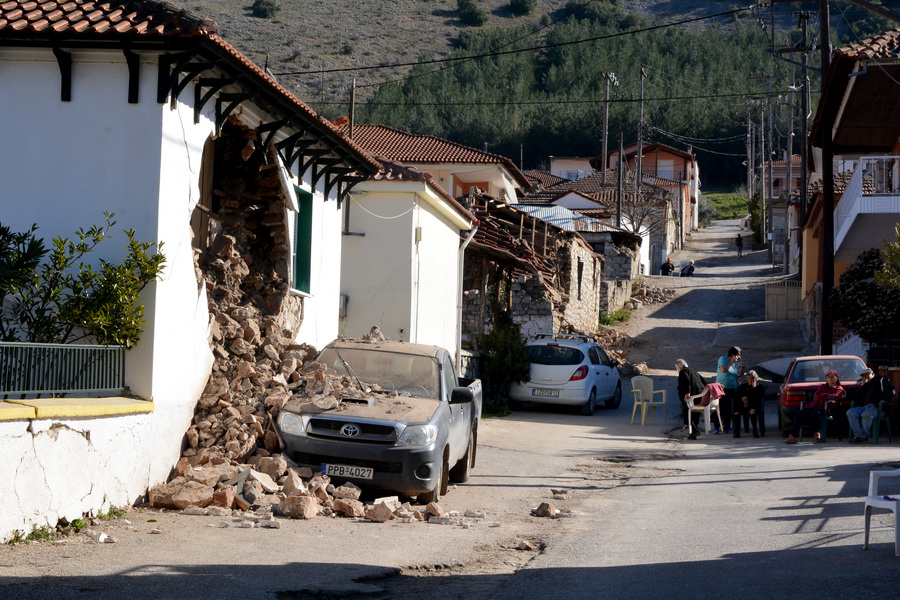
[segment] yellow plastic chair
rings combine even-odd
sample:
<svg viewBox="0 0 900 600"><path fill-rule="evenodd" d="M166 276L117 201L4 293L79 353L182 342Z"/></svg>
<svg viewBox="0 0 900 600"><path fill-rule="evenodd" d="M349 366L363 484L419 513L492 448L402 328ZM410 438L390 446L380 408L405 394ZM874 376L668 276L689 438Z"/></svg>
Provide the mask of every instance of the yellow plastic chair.
<svg viewBox="0 0 900 600"><path fill-rule="evenodd" d="M645 425L645 419L648 407L651 411L651 425L655 416L655 411L657 407L662 407L664 424L666 420L666 390L653 390L653 381L650 377L642 376L636 376L631 380L632 386L632 392L635 399L631 423L633 424L638 407L640 406L641 410L641 426ZM654 400L657 394L662 395L662 400Z"/></svg>
<svg viewBox="0 0 900 600"><path fill-rule="evenodd" d="M879 495L878 488L879 479L900 476L900 469L889 471L871 471L868 492L865 502L865 526L864 549L868 549L870 529L870 524L872 508L884 509L893 512L894 518L894 534L895 556L900 556L900 512L898 512L898 505L900 501L888 499L889 496Z"/></svg>

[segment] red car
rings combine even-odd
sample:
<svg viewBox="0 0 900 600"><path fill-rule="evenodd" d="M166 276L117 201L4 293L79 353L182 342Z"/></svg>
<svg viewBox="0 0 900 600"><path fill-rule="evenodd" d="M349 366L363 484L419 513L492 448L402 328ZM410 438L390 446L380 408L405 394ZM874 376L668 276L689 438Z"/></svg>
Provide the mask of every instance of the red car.
<svg viewBox="0 0 900 600"><path fill-rule="evenodd" d="M860 357L848 355L818 355L820 356L799 357L793 360L788 369L778 393L778 424L784 438L789 435L793 421L800 408L800 403L812 400L815 390L825 382L825 374L833 369L838 372L841 386L847 391L845 397L840 404L845 409L849 408L857 390L860 373L867 367Z"/></svg>

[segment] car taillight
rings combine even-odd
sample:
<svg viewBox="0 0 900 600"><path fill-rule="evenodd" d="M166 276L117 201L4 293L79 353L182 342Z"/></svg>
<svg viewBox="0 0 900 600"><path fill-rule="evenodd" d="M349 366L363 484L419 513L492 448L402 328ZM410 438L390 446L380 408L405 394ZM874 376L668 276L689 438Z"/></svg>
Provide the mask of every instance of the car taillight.
<svg viewBox="0 0 900 600"><path fill-rule="evenodd" d="M799 404L807 400L807 395L805 391L797 390L786 390L783 396L784 404Z"/></svg>
<svg viewBox="0 0 900 600"><path fill-rule="evenodd" d="M587 366L580 366L574 373L571 377L569 381L574 381L581 380L587 377L589 370Z"/></svg>

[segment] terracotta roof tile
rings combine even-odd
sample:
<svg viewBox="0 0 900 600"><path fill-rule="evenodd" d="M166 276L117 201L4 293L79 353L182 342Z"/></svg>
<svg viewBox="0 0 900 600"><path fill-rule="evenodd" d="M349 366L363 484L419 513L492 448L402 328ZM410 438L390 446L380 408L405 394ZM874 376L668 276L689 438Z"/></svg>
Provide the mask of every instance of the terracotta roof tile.
<svg viewBox="0 0 900 600"><path fill-rule="evenodd" d="M324 119L217 34L218 26L214 21L202 18L192 12L179 9L168 3L151 0L48 0L42 3L18 0L0 1L0 37L8 40L27 37L30 42L43 39L49 41L61 38L88 41L105 41L111 39L159 41L176 38L196 38L207 43L254 75L263 86L267 87L298 111L304 114L351 148L363 162L367 162L374 171L379 166L361 147L343 136L336 126Z"/></svg>
<svg viewBox="0 0 900 600"><path fill-rule="evenodd" d="M547 188L560 183L567 181L566 179L552 174L548 172L536 170L530 170L523 173L528 179L536 183L543 188Z"/></svg>
<svg viewBox="0 0 900 600"><path fill-rule="evenodd" d="M470 220L475 220L476 216L449 194L436 182L430 173L418 170L417 168L380 158L375 158L382 166L381 170L369 179L376 181L418 181L425 182L455 210L461 215Z"/></svg>
<svg viewBox="0 0 900 600"><path fill-rule="evenodd" d="M362 124L354 126L352 140L374 155L402 163L445 163L462 164L466 163L501 164L525 187L531 186L528 180L511 160L503 156L483 151L431 135L414 134L387 126ZM345 134L349 133L349 126L341 128Z"/></svg>
<svg viewBox="0 0 900 600"><path fill-rule="evenodd" d="M852 44L835 50L835 53L844 55L859 60L878 58L896 58L900 49L900 29L894 29L866 39L856 44Z"/></svg>

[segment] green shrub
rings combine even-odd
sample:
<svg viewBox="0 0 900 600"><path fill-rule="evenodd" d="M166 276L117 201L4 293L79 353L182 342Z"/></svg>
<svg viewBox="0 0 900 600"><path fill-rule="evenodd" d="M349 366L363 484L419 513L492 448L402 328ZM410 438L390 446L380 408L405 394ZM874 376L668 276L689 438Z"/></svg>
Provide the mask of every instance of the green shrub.
<svg viewBox="0 0 900 600"><path fill-rule="evenodd" d="M486 12L478 5L477 0L458 0L458 14L461 21L466 24L474 26L480 26L487 22L488 16Z"/></svg>
<svg viewBox="0 0 900 600"><path fill-rule="evenodd" d="M536 7L536 0L510 0L509 9L514 15L527 15L532 13Z"/></svg>
<svg viewBox="0 0 900 600"><path fill-rule="evenodd" d="M478 336L478 347L484 361L484 373L492 392L494 407L488 406L489 411L500 406L500 400L506 387L510 382L527 380L530 375L530 363L525 339L507 310L498 310L495 314L495 329L490 333Z"/></svg>
<svg viewBox="0 0 900 600"><path fill-rule="evenodd" d="M354 53L354 49L352 45L348 43L346 43L342 45L341 50L341 54L344 55L351 55Z"/></svg>
<svg viewBox="0 0 900 600"><path fill-rule="evenodd" d="M617 323L627 321L631 313L630 309L622 308L612 313L605 313L600 315L599 322L600 325L611 326Z"/></svg>
<svg viewBox="0 0 900 600"><path fill-rule="evenodd" d="M260 18L274 18L279 8L274 0L255 0L252 6L253 15Z"/></svg>

